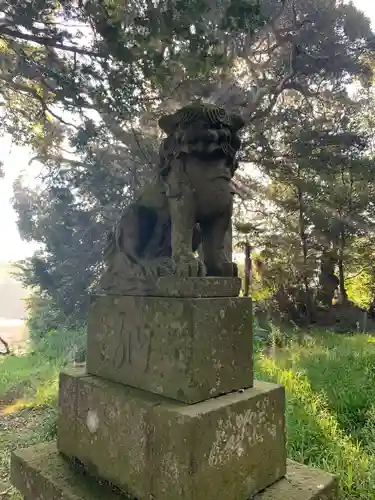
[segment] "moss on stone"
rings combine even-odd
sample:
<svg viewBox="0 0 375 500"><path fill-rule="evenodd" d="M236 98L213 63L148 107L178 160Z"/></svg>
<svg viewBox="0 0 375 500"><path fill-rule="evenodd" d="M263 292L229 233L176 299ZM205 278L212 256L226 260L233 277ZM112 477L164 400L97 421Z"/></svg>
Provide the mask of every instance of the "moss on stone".
<svg viewBox="0 0 375 500"><path fill-rule="evenodd" d="M21 492L27 500L132 500L127 496L104 482L100 483L86 474L82 474L73 468L71 464L58 453L55 443L44 445L39 445L14 453L12 457L12 482ZM253 498L253 500L338 500L337 483L336 479L329 474L289 461L286 478L282 479Z"/></svg>

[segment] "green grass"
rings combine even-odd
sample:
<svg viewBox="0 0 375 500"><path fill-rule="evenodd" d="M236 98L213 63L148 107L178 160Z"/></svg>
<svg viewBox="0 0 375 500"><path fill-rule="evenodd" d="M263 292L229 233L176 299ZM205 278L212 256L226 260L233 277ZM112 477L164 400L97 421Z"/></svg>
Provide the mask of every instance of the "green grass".
<svg viewBox="0 0 375 500"><path fill-rule="evenodd" d="M48 361L42 354L36 353L34 354L28 354L21 356L9 356L0 358L0 403L5 403L14 401L20 398L33 400L41 389L45 384L49 385L51 380L55 379L58 374L60 363L56 361Z"/></svg>
<svg viewBox="0 0 375 500"><path fill-rule="evenodd" d="M256 377L277 382L285 386L287 399L288 456L298 461L315 466L336 474L340 477L343 499L360 499L367 500L375 498L375 350L374 338L367 336L342 336L325 332L316 333L312 336L292 340L286 348L278 350L276 358L271 358L258 354L256 362Z"/></svg>
<svg viewBox="0 0 375 500"><path fill-rule="evenodd" d="M0 499L5 500L21 500L22 498L19 494L9 483L9 474L10 456L12 450L52 439L55 434L56 410L56 402L58 386L57 381L58 373L62 363L58 361L48 361L44 355L37 353L20 356L8 356L0 359Z"/></svg>
<svg viewBox="0 0 375 500"><path fill-rule="evenodd" d="M20 500L22 496L9 484L9 469L10 455L12 450L55 438L56 431L56 408L58 388L58 374L62 366L73 359L74 352L81 351L85 343L85 335L83 329L75 331L65 329L58 331L50 331L44 339L39 341L34 351L27 352L23 355L0 357L0 500Z"/></svg>
<svg viewBox="0 0 375 500"><path fill-rule="evenodd" d="M278 349L275 357L267 357L259 350L256 356L255 368L257 378L279 382L286 387L287 399L288 456L296 460L339 475L343 500L370 500L375 498L375 338L368 336L346 336L321 332L309 334L290 336L286 348ZM55 414L57 390L57 375L62 362L47 358L45 349L43 354L38 353L17 357L7 357L0 364L0 399L7 400L5 394L11 397L4 409L6 414L0 418L0 494L9 488L8 476L9 454L12 449L53 438L55 431ZM1 499L17 500L21 497L11 488ZM60 354L67 351L59 347L59 359L65 359ZM49 342L50 355L54 338L50 337ZM73 342L68 338L68 346Z"/></svg>

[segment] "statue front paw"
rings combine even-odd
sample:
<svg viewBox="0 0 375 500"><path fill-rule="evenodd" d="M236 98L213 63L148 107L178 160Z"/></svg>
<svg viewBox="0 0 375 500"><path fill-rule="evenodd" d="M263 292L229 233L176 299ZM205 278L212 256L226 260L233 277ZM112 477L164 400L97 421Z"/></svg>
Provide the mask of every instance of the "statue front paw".
<svg viewBox="0 0 375 500"><path fill-rule="evenodd" d="M222 276L227 277L238 277L238 267L236 263L232 262L225 262L221 267L222 272Z"/></svg>
<svg viewBox="0 0 375 500"><path fill-rule="evenodd" d="M204 264L191 253L186 255L180 255L173 258L174 264L175 272L178 276L185 277L200 277L205 275L205 268Z"/></svg>
<svg viewBox="0 0 375 500"><path fill-rule="evenodd" d="M221 263L217 265L207 265L207 276L218 277L238 277L238 266L234 262L230 262L226 261Z"/></svg>

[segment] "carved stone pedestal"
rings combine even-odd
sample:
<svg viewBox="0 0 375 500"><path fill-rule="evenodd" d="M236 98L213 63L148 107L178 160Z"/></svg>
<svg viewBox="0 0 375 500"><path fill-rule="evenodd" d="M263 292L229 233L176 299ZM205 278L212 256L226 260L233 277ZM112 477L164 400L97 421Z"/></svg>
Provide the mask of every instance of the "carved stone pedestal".
<svg viewBox="0 0 375 500"><path fill-rule="evenodd" d="M106 479L138 499L160 498L166 500L184 499L189 500L248 498L284 476L286 468L284 433L284 392L281 387L262 382L256 382L253 388L211 399L192 405L188 405L91 376L67 373L60 376L60 415L58 425L58 449L66 456L77 458L82 462L96 475Z"/></svg>
<svg viewBox="0 0 375 500"><path fill-rule="evenodd" d="M58 434L57 445L40 446L15 454L12 460L12 480L28 500L93 500L97 499L118 500L127 498L162 500L246 500L254 497L260 500L332 500L336 498L336 483L331 476L290 463L287 470L284 421L285 401L283 387L253 380L252 363L252 326L251 303L248 299L235 297L238 280L205 278L160 284L160 296L97 296L93 298L89 315L87 368L83 370L68 370L60 375ZM222 285L225 280L230 296L224 297Z"/></svg>
<svg viewBox="0 0 375 500"><path fill-rule="evenodd" d="M87 370L90 374L188 403L193 403L238 390L251 387L253 382L252 363L252 342L251 338L252 318L250 301L239 298L197 298L109 296L98 296L93 299L89 316L88 337Z"/></svg>

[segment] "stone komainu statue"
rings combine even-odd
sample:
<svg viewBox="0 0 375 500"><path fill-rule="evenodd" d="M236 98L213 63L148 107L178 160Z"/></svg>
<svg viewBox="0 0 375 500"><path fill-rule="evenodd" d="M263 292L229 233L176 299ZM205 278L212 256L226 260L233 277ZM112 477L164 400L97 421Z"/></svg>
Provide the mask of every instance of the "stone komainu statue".
<svg viewBox="0 0 375 500"><path fill-rule="evenodd" d="M101 289L113 293L127 293L137 288L140 282L155 281L156 277L175 274L186 277L207 276L237 276L237 268L226 256L224 250L224 239L232 217L233 191L231 180L237 167L236 154L242 144L237 134L244 125L242 118L213 105L190 105L160 119L159 126L167 135L160 145L160 160L155 181L145 188L137 200L123 210L119 222L110 234L104 255L105 269L100 282ZM204 264L194 254L202 243Z"/></svg>

